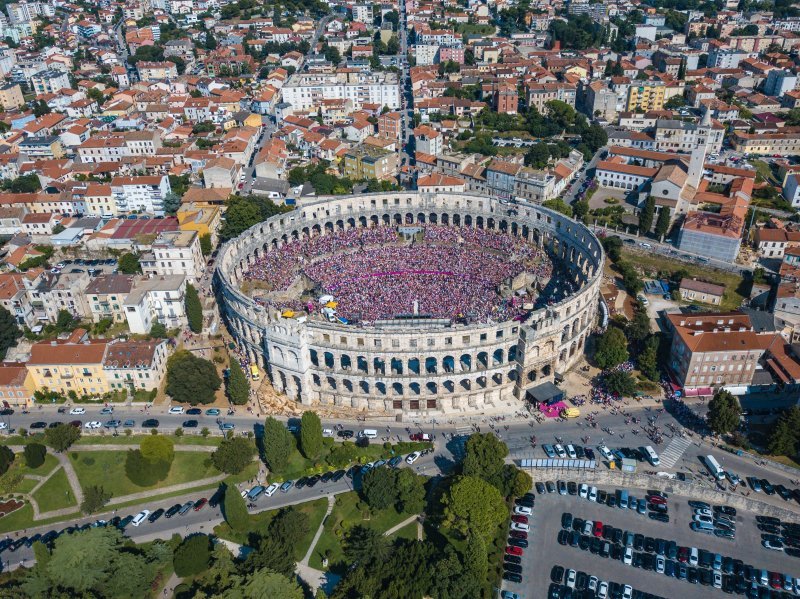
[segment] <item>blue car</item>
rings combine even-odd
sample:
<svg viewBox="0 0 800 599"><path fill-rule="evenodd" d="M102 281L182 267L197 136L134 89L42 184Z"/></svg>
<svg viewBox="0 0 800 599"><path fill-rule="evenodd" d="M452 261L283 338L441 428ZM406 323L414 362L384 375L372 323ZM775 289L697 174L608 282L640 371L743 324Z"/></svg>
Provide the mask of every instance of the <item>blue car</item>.
<svg viewBox="0 0 800 599"><path fill-rule="evenodd" d="M646 500L642 498L638 500L638 513L642 515L646 514L647 509L647 505Z"/></svg>
<svg viewBox="0 0 800 599"><path fill-rule="evenodd" d="M395 456L389 460L388 465L393 468L397 466L402 460L402 456Z"/></svg>
<svg viewBox="0 0 800 599"><path fill-rule="evenodd" d="M292 488L293 484L294 484L292 480L287 480L289 481L286 481L281 485L280 490L283 492L287 492Z"/></svg>
<svg viewBox="0 0 800 599"><path fill-rule="evenodd" d="M211 416L216 416L220 414L220 410L215 408L211 408L211 409L206 410L205 414Z"/></svg>
<svg viewBox="0 0 800 599"><path fill-rule="evenodd" d="M542 447L543 451L546 453L547 457L552 459L556 457L556 454L552 445L547 444L543 444Z"/></svg>

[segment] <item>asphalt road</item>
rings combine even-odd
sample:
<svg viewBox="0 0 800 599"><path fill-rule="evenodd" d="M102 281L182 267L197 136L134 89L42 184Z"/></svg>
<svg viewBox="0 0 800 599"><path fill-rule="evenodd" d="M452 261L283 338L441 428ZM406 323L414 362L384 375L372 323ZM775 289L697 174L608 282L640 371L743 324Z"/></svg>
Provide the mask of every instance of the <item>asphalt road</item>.
<svg viewBox="0 0 800 599"><path fill-rule="evenodd" d="M575 199L580 188L583 182L588 179L589 171L593 171L604 152L608 150L607 145L597 150L589 162L585 162L578 175L569 188L563 199L566 204L572 204Z"/></svg>

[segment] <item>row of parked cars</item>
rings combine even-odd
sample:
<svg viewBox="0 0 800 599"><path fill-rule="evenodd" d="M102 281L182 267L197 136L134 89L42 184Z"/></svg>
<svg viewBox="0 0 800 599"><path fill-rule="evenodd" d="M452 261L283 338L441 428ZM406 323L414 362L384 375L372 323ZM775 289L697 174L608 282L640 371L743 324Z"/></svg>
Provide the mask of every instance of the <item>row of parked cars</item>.
<svg viewBox="0 0 800 599"><path fill-rule="evenodd" d="M692 509L692 520L689 527L694 531L699 533L712 534L720 538L725 538L733 540L736 538L736 509L728 506L720 505L711 505L705 502L699 501L689 501L689 505Z"/></svg>
<svg viewBox="0 0 800 599"><path fill-rule="evenodd" d="M532 493L527 493L516 500L510 525L509 536L504 556L503 570L504 568L503 578L509 582L522 583L522 559L524 555L524 549L529 546L528 537L530 530L530 522L528 518L532 517L535 498ZM509 592L504 596L516 598L515 594Z"/></svg>
<svg viewBox="0 0 800 599"><path fill-rule="evenodd" d="M767 495L773 495L777 494L785 501L793 500L800 504L800 489L797 488L791 489L782 484L773 485L766 479L760 479L754 476L750 476L746 479L751 489L757 493L763 492Z"/></svg>
<svg viewBox="0 0 800 599"><path fill-rule="evenodd" d="M602 580L596 576L572 569L568 569L556 564L551 571L551 582L548 594L548 599L575 599L579 598L594 599L661 599L656 596L635 590L630 585Z"/></svg>
<svg viewBox="0 0 800 599"><path fill-rule="evenodd" d="M756 521L757 527L761 532L762 546L769 550L782 551L794 557L800 557L800 524L795 523L783 522L778 518L767 516L756 516Z"/></svg>
<svg viewBox="0 0 800 599"><path fill-rule="evenodd" d="M609 492L584 483L578 484L571 481L567 482L559 480L555 481L536 482L536 491L541 494L557 492L562 495L571 495L614 508L626 509L641 515L647 514L651 519L667 523L669 522L667 499L666 495L658 491L647 491L645 498L637 498L624 489L619 489Z"/></svg>

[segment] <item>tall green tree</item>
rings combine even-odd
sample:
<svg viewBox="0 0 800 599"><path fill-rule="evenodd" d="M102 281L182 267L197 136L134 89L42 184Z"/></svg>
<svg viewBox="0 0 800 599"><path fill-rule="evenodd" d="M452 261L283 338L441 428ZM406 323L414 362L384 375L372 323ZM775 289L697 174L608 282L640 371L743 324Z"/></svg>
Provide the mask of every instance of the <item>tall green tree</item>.
<svg viewBox="0 0 800 599"><path fill-rule="evenodd" d="M82 512L88 515L96 512L102 509L112 497L111 493L106 491L103 486L92 485L85 490L83 500L80 507Z"/></svg>
<svg viewBox="0 0 800 599"><path fill-rule="evenodd" d="M614 326L610 326L597 340L594 359L598 366L603 369L611 368L625 362L629 356L627 348L627 340L622 330Z"/></svg>
<svg viewBox="0 0 800 599"><path fill-rule="evenodd" d="M718 389L709 403L707 418L709 426L713 432L719 435L727 434L736 430L739 426L741 413L741 407L737 398L728 391L724 389Z"/></svg>
<svg viewBox="0 0 800 599"><path fill-rule="evenodd" d="M783 455L792 457L796 455L800 436L800 408L795 406L787 410L784 410L778 419L769 436L767 446L767 451L772 455Z"/></svg>
<svg viewBox="0 0 800 599"><path fill-rule="evenodd" d="M425 487L425 478L408 468L403 468L396 471L395 480L395 486L397 493L396 503L395 506L398 512L411 514L423 512L426 494Z"/></svg>
<svg viewBox="0 0 800 599"><path fill-rule="evenodd" d="M343 547L345 557L348 563L356 565L360 563L375 562L383 562L388 556L391 549L388 539L379 531L373 528L361 525L356 525L347 531L345 535Z"/></svg>
<svg viewBox="0 0 800 599"><path fill-rule="evenodd" d="M604 379L605 386L609 392L615 393L621 396L626 397L632 396L636 390L636 383L630 373L618 370L616 370L607 374Z"/></svg>
<svg viewBox="0 0 800 599"><path fill-rule="evenodd" d="M644 348L637 357L637 363L640 370L645 377L652 381L659 381L658 351L659 341L656 335L649 337L645 344Z"/></svg>
<svg viewBox="0 0 800 599"><path fill-rule="evenodd" d="M244 405L248 402L250 390L250 384L244 372L236 359L232 356L229 361L229 372L227 384L227 388L228 396L231 402L236 405Z"/></svg>
<svg viewBox="0 0 800 599"><path fill-rule="evenodd" d="M9 348L13 347L22 335L22 332L12 314L5 307L0 307L0 359L4 358Z"/></svg>
<svg viewBox="0 0 800 599"><path fill-rule="evenodd" d="M300 432L300 449L304 456L309 459L316 459L319 455L322 449L322 425L319 417L314 411L305 411L301 417Z"/></svg>
<svg viewBox="0 0 800 599"><path fill-rule="evenodd" d="M645 205L639 215L639 232L642 234L646 234L650 232L653 224L655 209L655 198L652 196L648 196Z"/></svg>
<svg viewBox="0 0 800 599"><path fill-rule="evenodd" d="M216 396L215 392L221 385L221 380L213 363L197 356L186 350L180 350L169 357L167 364L167 376L166 391L177 403L188 403L192 405L213 403Z"/></svg>
<svg viewBox="0 0 800 599"><path fill-rule="evenodd" d="M23 452L26 466L33 469L37 468L44 464L47 451L46 447L39 443L30 443L25 446Z"/></svg>
<svg viewBox="0 0 800 599"><path fill-rule="evenodd" d="M265 462L272 472L281 472L286 468L290 456L294 448L294 440L291 434L282 423L272 417L268 417L265 422L263 437L263 449Z"/></svg>
<svg viewBox="0 0 800 599"><path fill-rule="evenodd" d="M246 532L250 526L250 519L244 499L234 485L228 485L225 490L223 505L223 516L225 520L232 529L237 532Z"/></svg>
<svg viewBox="0 0 800 599"><path fill-rule="evenodd" d="M486 543L482 535L475 534L471 534L468 539L464 552L464 563L466 568L475 574L475 576L481 580L485 578L488 570L488 559Z"/></svg>
<svg viewBox="0 0 800 599"><path fill-rule="evenodd" d="M462 471L465 476L477 477L489 482L494 481L501 471L508 453L508 446L492 433L472 433L465 444L465 452L462 467Z"/></svg>
<svg viewBox="0 0 800 599"><path fill-rule="evenodd" d="M388 468L373 468L362 477L362 484L361 493L368 505L374 510L383 510L392 505L396 501L397 493L395 486L395 470Z"/></svg>
<svg viewBox="0 0 800 599"><path fill-rule="evenodd" d="M4 445L0 445L0 476L6 473L10 467L13 463L15 458L13 451L9 447Z"/></svg>
<svg viewBox="0 0 800 599"><path fill-rule="evenodd" d="M256 448L250 440L244 437L233 437L235 438L223 440L215 451L211 455L212 461L219 470L228 474L239 474L252 462L256 452Z"/></svg>
<svg viewBox="0 0 800 599"><path fill-rule="evenodd" d="M210 233L206 233L202 235L199 238L201 250L203 256L208 256L213 252L212 239Z"/></svg>
<svg viewBox="0 0 800 599"><path fill-rule="evenodd" d="M651 321L646 309L643 305L637 305L635 310L633 319L628 324L625 330L625 334L627 338L632 344L639 345L650 335L651 329Z"/></svg>
<svg viewBox="0 0 800 599"><path fill-rule="evenodd" d="M208 569L210 563L212 544L209 536L204 534L194 534L187 537L179 544L175 550L173 558L174 570L176 575L182 577L194 576Z"/></svg>
<svg viewBox="0 0 800 599"><path fill-rule="evenodd" d="M468 476L461 476L451 486L442 498L445 525L452 527L465 535L472 534L478 534L490 539L498 526L505 521L508 515L508 509L503 498L498 490L493 486L479 478Z"/></svg>
<svg viewBox="0 0 800 599"><path fill-rule="evenodd" d="M189 327L192 332L197 333L202 332L203 326L203 316L202 305L196 288L192 284L187 284L185 295L185 308Z"/></svg>
<svg viewBox="0 0 800 599"><path fill-rule="evenodd" d="M51 428L45 429L45 442L57 452L61 453L65 451L76 441L80 438L81 433L79 428L63 423Z"/></svg>
<svg viewBox="0 0 800 599"><path fill-rule="evenodd" d="M118 269L120 273L132 275L141 273L141 269L139 257L137 254L131 253L125 253L118 259Z"/></svg>
<svg viewBox="0 0 800 599"><path fill-rule="evenodd" d="M669 207L663 206L659 213L655 228L655 234L657 239L661 240L668 234L671 219Z"/></svg>

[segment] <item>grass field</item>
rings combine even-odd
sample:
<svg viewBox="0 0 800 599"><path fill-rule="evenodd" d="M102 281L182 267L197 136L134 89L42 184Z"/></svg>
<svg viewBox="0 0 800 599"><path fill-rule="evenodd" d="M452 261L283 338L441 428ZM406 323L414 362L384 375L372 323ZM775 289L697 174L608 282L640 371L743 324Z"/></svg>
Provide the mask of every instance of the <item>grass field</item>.
<svg viewBox="0 0 800 599"><path fill-rule="evenodd" d="M77 502L71 489L64 468L60 468L34 493L33 498L39 506L40 513L76 506Z"/></svg>
<svg viewBox="0 0 800 599"><path fill-rule="evenodd" d="M726 290L720 307L722 311L735 309L740 307L742 302L745 298L746 287L750 285L739 275L689 263L650 253L634 251L624 246L621 253L626 260L646 270L653 276L659 271L674 272L678 270L685 270L690 277L724 286Z"/></svg>
<svg viewBox="0 0 800 599"><path fill-rule="evenodd" d="M417 540L417 522L415 521L401 528L388 537L391 539L404 539L413 541Z"/></svg>
<svg viewBox="0 0 800 599"><path fill-rule="evenodd" d="M329 558L329 569L339 570L342 566L343 553L341 540L347 530L356 525L362 525L381 532L388 530L414 514L407 514L399 513L393 508L371 513L367 510L362 512L358 507L360 500L356 491L337 495L335 505L331 514L326 521L323 532L309 560L309 565L313 568L324 570L322 560L327 554Z"/></svg>
<svg viewBox="0 0 800 599"><path fill-rule="evenodd" d="M45 476L50 473L53 469L57 467L59 463L57 458L49 453L46 454L44 463L39 467L34 469L30 468L25 464L25 460L23 455L20 453L15 456L14 464L12 468L22 474L26 475L30 474L40 476Z"/></svg>
<svg viewBox="0 0 800 599"><path fill-rule="evenodd" d="M770 167L769 164L764 161L760 160L754 160L750 162L755 168L758 174L766 181L771 184L780 186L781 182L777 180Z"/></svg>
<svg viewBox="0 0 800 599"><path fill-rule="evenodd" d="M328 503L326 498L323 498L292 506L305 516L309 524L308 533L296 544L294 557L296 561L302 560L327 510ZM221 538L229 540L243 545L247 544L250 533L265 535L270 522L280 510L270 510L251 515L249 530L244 533L235 532L224 522L214 528L214 533Z"/></svg>
<svg viewBox="0 0 800 599"><path fill-rule="evenodd" d="M207 453L185 452L177 452L167 477L155 485L148 487L141 487L128 480L125 471L126 451L95 451L91 452L69 452L69 457L84 490L93 485L101 486L114 497L118 497L148 490L154 490L172 485L185 483L218 475L219 471L209 463L210 458Z"/></svg>
<svg viewBox="0 0 800 599"><path fill-rule="evenodd" d="M105 444L138 446L142 440L151 435L134 435L128 436L121 434L115 437L113 435L95 436L82 436L76 443L76 445L105 445ZM169 435L162 435L172 440L175 445L193 445L218 446L223 437L210 435L205 438L200 435L187 435L185 434L181 436Z"/></svg>

